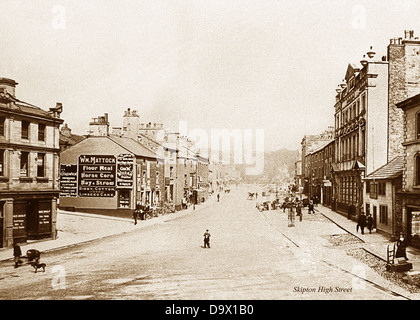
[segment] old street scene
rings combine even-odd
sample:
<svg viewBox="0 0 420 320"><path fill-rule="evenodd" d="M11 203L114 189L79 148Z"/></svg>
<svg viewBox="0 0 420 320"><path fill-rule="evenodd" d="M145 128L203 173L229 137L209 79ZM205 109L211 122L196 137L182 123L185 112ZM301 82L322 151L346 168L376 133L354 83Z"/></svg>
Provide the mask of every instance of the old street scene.
<svg viewBox="0 0 420 320"><path fill-rule="evenodd" d="M415 1L323 2L249 1L112 1L20 3L4 0L0 22L6 45L0 53L0 300L248 300L418 300L420 296L420 38L420 24L415 14L420 6Z"/></svg>

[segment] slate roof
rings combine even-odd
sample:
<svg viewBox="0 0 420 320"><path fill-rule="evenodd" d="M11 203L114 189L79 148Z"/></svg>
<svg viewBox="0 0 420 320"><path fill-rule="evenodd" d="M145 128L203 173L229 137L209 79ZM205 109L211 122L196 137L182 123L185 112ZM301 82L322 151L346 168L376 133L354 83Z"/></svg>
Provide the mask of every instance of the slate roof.
<svg viewBox="0 0 420 320"><path fill-rule="evenodd" d="M64 120L55 118L50 111L48 111L41 109L41 108L31 104L25 102L18 99L7 92L6 91L2 91L1 93L0 91L0 100L2 100L8 102L12 102L12 107L7 106L6 108L12 111L18 112L30 115L35 116L51 119L54 119L62 122ZM3 108L6 106L2 106Z"/></svg>
<svg viewBox="0 0 420 320"><path fill-rule="evenodd" d="M125 148L137 156L148 157L148 158L159 159L163 159L160 157L155 153L143 145L136 141L130 138L117 136L118 135L110 135L108 138L118 144Z"/></svg>
<svg viewBox="0 0 420 320"><path fill-rule="evenodd" d="M402 175L403 167L403 158L402 156L398 156L383 166L376 170L370 174L364 179L369 180L374 180L372 179L379 180L394 179L401 175Z"/></svg>

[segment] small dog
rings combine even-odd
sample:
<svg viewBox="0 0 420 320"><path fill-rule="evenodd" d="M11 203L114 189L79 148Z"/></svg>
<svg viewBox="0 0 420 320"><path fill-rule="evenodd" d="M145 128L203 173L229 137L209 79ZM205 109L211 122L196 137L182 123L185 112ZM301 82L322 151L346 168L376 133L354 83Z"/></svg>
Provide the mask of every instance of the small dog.
<svg viewBox="0 0 420 320"><path fill-rule="evenodd" d="M45 272L45 270L46 264L44 263L39 263L37 260L36 262L32 262L31 265L35 270L35 272L36 274L38 269L43 269L43 272Z"/></svg>

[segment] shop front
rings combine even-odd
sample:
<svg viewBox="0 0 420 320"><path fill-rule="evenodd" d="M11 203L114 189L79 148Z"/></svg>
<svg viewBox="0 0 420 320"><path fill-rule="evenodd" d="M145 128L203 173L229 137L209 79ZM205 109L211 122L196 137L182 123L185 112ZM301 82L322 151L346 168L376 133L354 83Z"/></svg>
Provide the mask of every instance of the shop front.
<svg viewBox="0 0 420 320"><path fill-rule="evenodd" d="M0 247L13 245L13 242L24 243L30 240L42 239L46 238L51 239L56 239L56 200L58 195L31 194L12 195L8 198L4 198L0 199L1 216L0 223Z"/></svg>
<svg viewBox="0 0 420 320"><path fill-rule="evenodd" d="M403 193L403 214L402 216L403 220L402 222L405 227L403 231L404 236L406 236L409 244L414 247L420 248L420 198L418 193L410 193L406 192L408 193Z"/></svg>

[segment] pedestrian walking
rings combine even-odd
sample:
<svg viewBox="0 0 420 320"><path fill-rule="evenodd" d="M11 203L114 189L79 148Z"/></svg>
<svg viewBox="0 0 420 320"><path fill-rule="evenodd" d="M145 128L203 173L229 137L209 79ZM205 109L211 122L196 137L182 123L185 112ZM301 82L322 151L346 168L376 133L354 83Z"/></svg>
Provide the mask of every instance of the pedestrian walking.
<svg viewBox="0 0 420 320"><path fill-rule="evenodd" d="M217 197L217 202L219 202L220 198L220 194L218 192Z"/></svg>
<svg viewBox="0 0 420 320"><path fill-rule="evenodd" d="M299 220L302 221L302 219L303 217L302 218L303 213L302 215L302 210L300 202L297 202L296 209L296 215L299 216Z"/></svg>
<svg viewBox="0 0 420 320"><path fill-rule="evenodd" d="M372 233L373 225L373 218L371 214L368 214L367 217L367 227L369 231L370 235Z"/></svg>
<svg viewBox="0 0 420 320"><path fill-rule="evenodd" d="M359 226L361 230L361 232L362 236L364 233L364 228L365 228L367 223L366 218L366 216L364 212L360 212L362 213L359 215L357 226L356 228L358 232Z"/></svg>
<svg viewBox="0 0 420 320"><path fill-rule="evenodd" d="M314 209L314 205L313 200L311 200L309 201L308 210L308 214L315 213Z"/></svg>
<svg viewBox="0 0 420 320"><path fill-rule="evenodd" d="M13 246L13 250L14 262L14 268L18 268L19 266L19 264L20 258L22 254L20 246L15 242Z"/></svg>
<svg viewBox="0 0 420 320"><path fill-rule="evenodd" d="M134 225L138 224L137 223L138 215L137 209L135 209L134 211L133 209L133 213Z"/></svg>
<svg viewBox="0 0 420 320"><path fill-rule="evenodd" d="M208 247L209 249L210 247L210 236L211 236L208 229L207 229L203 236L204 236L204 248Z"/></svg>

